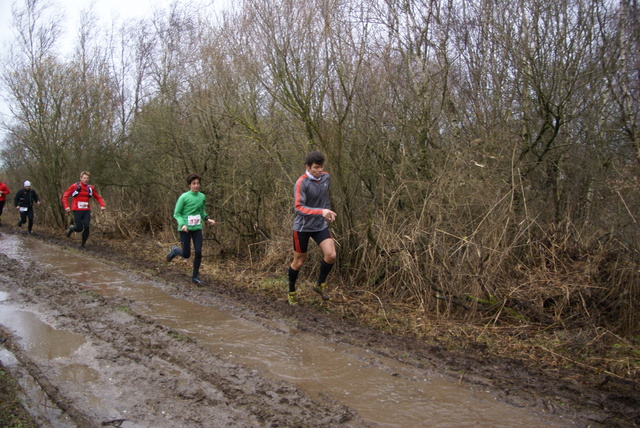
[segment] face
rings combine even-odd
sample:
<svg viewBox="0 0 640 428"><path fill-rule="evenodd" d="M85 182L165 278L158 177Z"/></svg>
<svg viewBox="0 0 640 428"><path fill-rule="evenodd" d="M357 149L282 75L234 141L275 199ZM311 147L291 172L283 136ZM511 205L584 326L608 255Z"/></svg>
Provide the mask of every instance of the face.
<svg viewBox="0 0 640 428"><path fill-rule="evenodd" d="M83 174L80 178L81 183L87 185L89 181L89 176L85 174Z"/></svg>
<svg viewBox="0 0 640 428"><path fill-rule="evenodd" d="M307 165L306 166L307 171L309 171L313 177L318 178L322 175L323 169L323 165L319 165L315 163L314 162L311 166Z"/></svg>
<svg viewBox="0 0 640 428"><path fill-rule="evenodd" d="M193 179L189 185L190 190L193 192L198 192L200 187L200 180L198 179Z"/></svg>

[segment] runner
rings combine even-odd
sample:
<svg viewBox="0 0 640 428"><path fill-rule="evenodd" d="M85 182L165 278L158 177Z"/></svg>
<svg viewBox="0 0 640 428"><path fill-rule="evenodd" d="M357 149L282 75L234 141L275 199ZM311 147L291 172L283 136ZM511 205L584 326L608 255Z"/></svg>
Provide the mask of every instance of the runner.
<svg viewBox="0 0 640 428"><path fill-rule="evenodd" d="M73 184L65 191L62 197L62 204L66 212L73 211L74 223L66 231L66 236L70 237L73 232L82 232L81 248L85 248L86 242L89 236L91 215L90 202L92 196L99 204L103 212L106 208L103 198L98 193L93 185L89 184L90 173L86 171L82 171L80 177L80 181ZM70 209L68 201L69 197L73 197L72 206Z"/></svg>
<svg viewBox="0 0 640 428"><path fill-rule="evenodd" d="M201 261L203 239L202 224L203 220L208 222L211 226L215 225L215 221L206 214L206 198L204 194L199 192L201 180L201 176L197 174L189 174L186 180L190 190L184 193L178 198L174 211L174 217L177 221L182 249L174 245L166 256L167 263L177 256L187 259L191 256L191 241L193 241L194 251L192 282L199 286L205 284L198 278Z"/></svg>
<svg viewBox="0 0 640 428"><path fill-rule="evenodd" d="M20 217L17 223L18 228L23 226L21 225L28 222L28 235L32 234L33 221L34 217L33 204L41 205L37 193L31 188L31 184L28 180L23 183L24 187L18 191L14 197L14 204L19 211Z"/></svg>
<svg viewBox="0 0 640 428"><path fill-rule="evenodd" d="M311 237L318 244L323 254L318 278L313 290L319 294L325 300L330 300L331 296L326 293L326 279L334 264L336 257L335 244L328 227L327 221L331 222L335 220L337 214L331 210L329 194L330 175L323 171L324 157L319 151L313 151L307 155L305 162L306 172L296 182L294 188L295 214L293 228L293 241L294 249L293 260L288 270L289 286L288 301L290 305L294 306L298 303L296 295L296 283L299 272L306 260L308 243Z"/></svg>
<svg viewBox="0 0 640 428"><path fill-rule="evenodd" d="M10 194L10 190L6 184L0 182L0 226L2 225L2 221L1 218L5 203L6 199L6 195Z"/></svg>

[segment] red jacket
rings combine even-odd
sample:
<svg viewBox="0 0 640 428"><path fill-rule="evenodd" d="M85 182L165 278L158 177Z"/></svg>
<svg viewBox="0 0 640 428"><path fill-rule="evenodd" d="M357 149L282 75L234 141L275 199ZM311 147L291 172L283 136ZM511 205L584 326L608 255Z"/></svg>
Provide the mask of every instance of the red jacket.
<svg viewBox="0 0 640 428"><path fill-rule="evenodd" d="M0 183L0 191L2 191L2 195L0 195L0 201L5 201L6 199L6 195L10 193L10 191L6 184L2 183Z"/></svg>
<svg viewBox="0 0 640 428"><path fill-rule="evenodd" d="M90 201L91 197L94 197L101 207L106 207L103 199L97 192L94 186L80 183L81 189L78 194L73 197L71 209L74 211L90 210ZM62 197L62 205L65 210L69 207L68 200L77 189L79 183L74 183L65 191ZM91 187L91 196L89 192L89 187Z"/></svg>

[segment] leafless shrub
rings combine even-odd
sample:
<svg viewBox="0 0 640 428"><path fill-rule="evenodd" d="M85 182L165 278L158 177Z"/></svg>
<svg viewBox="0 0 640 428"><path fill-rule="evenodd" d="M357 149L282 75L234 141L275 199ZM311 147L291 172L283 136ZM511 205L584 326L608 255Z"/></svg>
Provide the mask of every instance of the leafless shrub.
<svg viewBox="0 0 640 428"><path fill-rule="evenodd" d="M579 322L628 334L639 330L640 319L634 305L638 298L639 209L637 65L631 52L638 52L638 5L627 1L616 4L578 0L561 1L461 2L350 0L345 2L248 0L219 20L180 3L142 22L126 23L103 44L87 21L76 55L70 60L54 55L57 26L22 25L22 44L3 74L15 114L3 154L4 168L16 183L24 173L46 185L47 218L60 225L66 218L56 200L81 169L88 169L110 208L98 224L107 232L132 239L145 232L169 241L176 240L172 211L188 173L202 173L208 211L219 224L206 233L220 253L246 257L255 265L286 271L291 249L292 186L304 167L302 160L310 148L324 150L332 180L331 195L339 220L331 227L339 248L338 268L331 274L341 278L346 291L363 292L379 305L384 320L387 303L410 305L446 316L467 317L491 323L539 323L550 327ZM34 30L40 31L42 46L24 44ZM32 10L16 18L44 19Z"/></svg>

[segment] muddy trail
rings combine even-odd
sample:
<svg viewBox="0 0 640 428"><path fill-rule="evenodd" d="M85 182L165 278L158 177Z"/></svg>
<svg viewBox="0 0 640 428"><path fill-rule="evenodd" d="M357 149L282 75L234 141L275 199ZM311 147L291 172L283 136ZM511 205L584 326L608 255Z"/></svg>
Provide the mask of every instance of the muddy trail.
<svg viewBox="0 0 640 428"><path fill-rule="evenodd" d="M510 360L484 361L476 356L450 352L409 339L390 336L328 316L310 308L292 308L234 288L232 284L217 283L198 288L187 285L183 274L165 265L123 260L117 251L95 245L83 252L51 237L5 233L0 233L0 356L3 365L18 379L26 394L25 403L41 426L204 427L233 426L385 426L392 427L417 426L459 427L464 426L636 426L638 411L635 397L616 388L609 392L586 385L553 379Z"/></svg>

